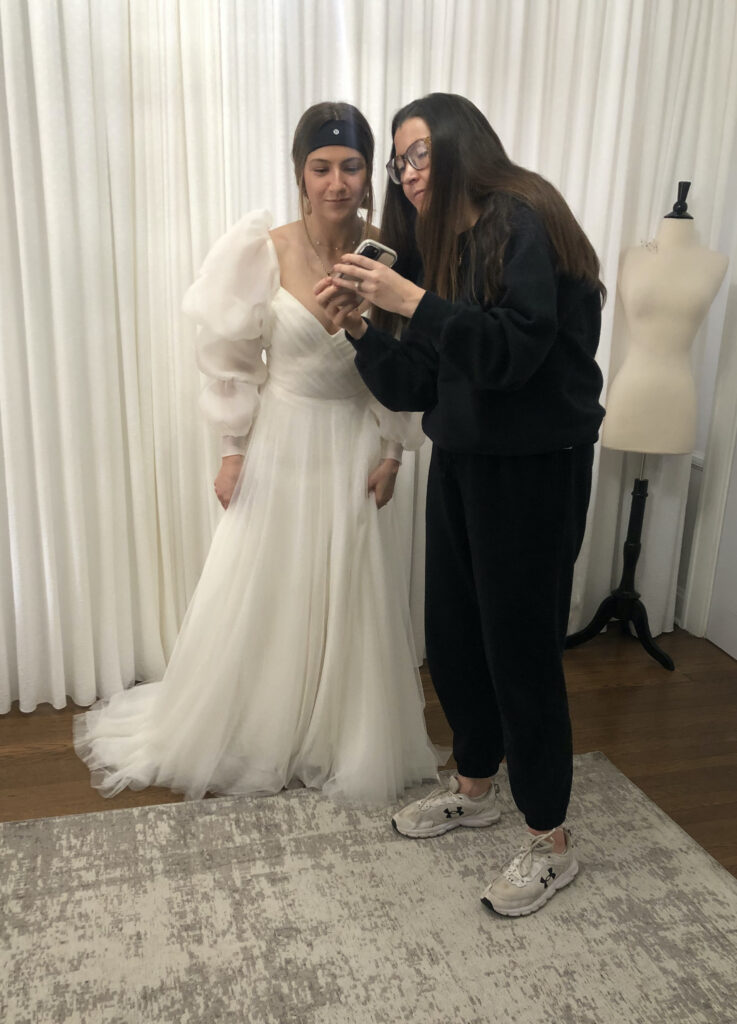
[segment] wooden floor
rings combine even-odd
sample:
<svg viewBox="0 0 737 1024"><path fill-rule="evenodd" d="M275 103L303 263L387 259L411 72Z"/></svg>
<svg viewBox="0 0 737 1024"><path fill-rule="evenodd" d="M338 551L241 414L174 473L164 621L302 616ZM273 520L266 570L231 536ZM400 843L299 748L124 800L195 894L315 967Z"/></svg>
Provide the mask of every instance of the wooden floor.
<svg viewBox="0 0 737 1024"><path fill-rule="evenodd" d="M576 753L602 750L614 764L727 869L737 876L737 662L709 643L678 630L658 640L675 661L676 672L667 672L647 655L637 641L614 629L565 655ZM74 755L71 739L71 719L80 709L72 706L59 712L44 704L32 714L23 714L15 708L0 719L0 821L79 813L175 801L180 799L166 790L127 791L112 800L104 800L90 787L87 769ZM450 745L450 732L425 672L428 729L435 743Z"/></svg>

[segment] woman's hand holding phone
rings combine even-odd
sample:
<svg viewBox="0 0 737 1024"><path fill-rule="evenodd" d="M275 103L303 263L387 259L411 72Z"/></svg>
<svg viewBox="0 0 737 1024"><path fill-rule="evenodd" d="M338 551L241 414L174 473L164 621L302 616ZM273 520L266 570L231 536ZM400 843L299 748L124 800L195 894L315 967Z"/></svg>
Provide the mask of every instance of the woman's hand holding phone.
<svg viewBox="0 0 737 1024"><path fill-rule="evenodd" d="M326 276L319 281L314 288L318 303L322 306L330 320L337 329L344 328L352 337L359 338L365 333L366 324L361 315L365 310L367 306L356 286L348 283L339 284L333 276Z"/></svg>
<svg viewBox="0 0 737 1024"><path fill-rule="evenodd" d="M317 299L336 326L343 327L354 337L361 337L367 328L358 310L364 302L411 318L425 291L401 276L381 261L385 253L396 254L377 243L372 243L377 255L372 259L358 252L344 255L334 267L332 276L321 279L315 287ZM361 245L371 248L371 240L367 240Z"/></svg>

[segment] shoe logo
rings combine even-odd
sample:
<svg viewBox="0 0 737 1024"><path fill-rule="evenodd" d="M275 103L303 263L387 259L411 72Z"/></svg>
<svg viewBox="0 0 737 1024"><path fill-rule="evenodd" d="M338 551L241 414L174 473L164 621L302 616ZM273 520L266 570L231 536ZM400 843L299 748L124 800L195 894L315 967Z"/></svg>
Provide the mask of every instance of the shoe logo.
<svg viewBox="0 0 737 1024"><path fill-rule="evenodd" d="M543 884L544 888L547 889L549 883L553 881L556 877L556 874L552 868L549 868L547 875L540 878L540 883Z"/></svg>
<svg viewBox="0 0 737 1024"><path fill-rule="evenodd" d="M450 819L454 816L463 816L464 812L463 808L461 806L457 806L455 810L452 810L448 808L444 808L444 813L447 819Z"/></svg>

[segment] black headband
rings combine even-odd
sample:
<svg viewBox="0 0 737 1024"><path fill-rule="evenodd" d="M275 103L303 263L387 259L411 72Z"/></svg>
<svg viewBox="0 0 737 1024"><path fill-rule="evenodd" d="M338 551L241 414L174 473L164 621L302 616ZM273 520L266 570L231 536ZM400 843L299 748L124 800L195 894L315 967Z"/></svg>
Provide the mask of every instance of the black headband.
<svg viewBox="0 0 737 1024"><path fill-rule="evenodd" d="M358 151L368 160L364 145L360 139L353 122L342 120L329 120L322 124L314 133L310 139L307 152L310 153L317 149L328 146L344 146Z"/></svg>

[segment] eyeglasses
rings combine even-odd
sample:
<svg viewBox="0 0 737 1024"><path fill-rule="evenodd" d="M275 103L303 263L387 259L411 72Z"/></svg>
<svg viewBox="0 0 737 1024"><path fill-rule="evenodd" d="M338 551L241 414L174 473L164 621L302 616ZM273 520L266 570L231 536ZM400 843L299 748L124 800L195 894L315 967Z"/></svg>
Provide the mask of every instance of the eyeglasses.
<svg viewBox="0 0 737 1024"><path fill-rule="evenodd" d="M396 185L401 185L401 181L407 162L416 170L422 170L429 166L430 160L430 147L431 141L430 137L425 137L414 142L403 155L397 155L388 161L386 168L390 178Z"/></svg>

